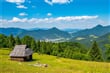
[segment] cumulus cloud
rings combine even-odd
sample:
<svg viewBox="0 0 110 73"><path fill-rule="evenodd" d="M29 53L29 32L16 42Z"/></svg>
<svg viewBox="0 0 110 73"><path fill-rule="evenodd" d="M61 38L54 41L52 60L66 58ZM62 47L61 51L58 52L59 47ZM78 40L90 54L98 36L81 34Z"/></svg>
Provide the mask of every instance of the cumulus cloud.
<svg viewBox="0 0 110 73"><path fill-rule="evenodd" d="M47 16L52 16L52 13L47 13Z"/></svg>
<svg viewBox="0 0 110 73"><path fill-rule="evenodd" d="M27 18L19 19L21 18L13 17L13 19L8 21L9 22L17 23L18 22L27 22L29 20Z"/></svg>
<svg viewBox="0 0 110 73"><path fill-rule="evenodd" d="M8 20L11 22L23 22L36 23L40 23L38 22L43 23L41 22L50 23L58 22L65 21L69 22L73 21L77 21L75 22L82 20L89 20L98 18L97 14L96 16L68 16L64 17L50 18L45 18L39 19L41 18L37 19L39 18L33 18L29 19L25 18L22 19L15 17L14 16L12 20ZM25 13L21 13L21 15L25 15Z"/></svg>
<svg viewBox="0 0 110 73"><path fill-rule="evenodd" d="M27 7L23 5L19 5L15 7L19 8L26 9L27 9Z"/></svg>
<svg viewBox="0 0 110 73"><path fill-rule="evenodd" d="M61 28L90 28L97 25L97 24L101 24L105 25L108 23L106 22L101 22L99 21L104 21L100 19L99 16L95 15L97 16L69 16L61 17L51 18L53 17L49 18L29 18L31 19L27 18L23 18L13 17L12 19L8 20L4 19L0 19L0 25L4 25L1 27L12 27L27 28L35 28L33 27L46 28L56 27Z"/></svg>
<svg viewBox="0 0 110 73"><path fill-rule="evenodd" d="M98 18L97 14L96 16L72 16L60 17L59 17L55 19L59 21L62 20L66 21L79 20L85 20Z"/></svg>
<svg viewBox="0 0 110 73"><path fill-rule="evenodd" d="M19 13L19 16L27 16L28 14L24 12L23 13Z"/></svg>
<svg viewBox="0 0 110 73"><path fill-rule="evenodd" d="M56 4L65 4L70 3L74 0L45 0L45 2L51 5Z"/></svg>
<svg viewBox="0 0 110 73"><path fill-rule="evenodd" d="M7 2L14 3L18 6L15 7L20 8L27 9L27 7L23 5L20 5L26 1L27 0L6 0Z"/></svg>
<svg viewBox="0 0 110 73"><path fill-rule="evenodd" d="M26 1L24 0L6 0L7 2L14 3L24 3Z"/></svg>

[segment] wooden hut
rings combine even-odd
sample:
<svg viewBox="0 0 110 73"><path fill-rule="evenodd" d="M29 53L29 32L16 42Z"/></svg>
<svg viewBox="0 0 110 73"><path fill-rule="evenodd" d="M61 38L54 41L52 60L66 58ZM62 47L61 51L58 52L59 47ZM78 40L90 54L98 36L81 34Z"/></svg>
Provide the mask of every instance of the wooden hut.
<svg viewBox="0 0 110 73"><path fill-rule="evenodd" d="M13 50L10 54L10 56L11 60L22 61L27 61L32 60L32 56L33 52L30 48L27 47L27 45L16 45Z"/></svg>

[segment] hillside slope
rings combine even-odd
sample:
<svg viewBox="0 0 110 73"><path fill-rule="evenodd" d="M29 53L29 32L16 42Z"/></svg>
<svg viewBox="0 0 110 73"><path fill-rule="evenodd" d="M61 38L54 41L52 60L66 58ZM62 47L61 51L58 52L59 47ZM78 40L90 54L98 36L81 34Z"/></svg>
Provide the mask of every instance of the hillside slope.
<svg viewBox="0 0 110 73"><path fill-rule="evenodd" d="M73 41L81 43L87 46L87 48L88 46L89 48L94 40L97 41L98 45L99 43L100 48L104 49L104 45L110 43L110 32L101 36L97 36L93 35L82 37L76 37L71 39L70 41Z"/></svg>
<svg viewBox="0 0 110 73"><path fill-rule="evenodd" d="M54 27L55 28L47 29L49 30L44 30L38 29L40 30L27 31L23 32L20 34L18 35L21 37L22 37L26 35L28 35L36 39L37 40L42 40L49 39L53 39L66 38L70 38L70 34L68 32L62 31Z"/></svg>
<svg viewBox="0 0 110 73"><path fill-rule="evenodd" d="M44 55L40 55L36 53L34 53L33 57L33 61L27 62L23 62L11 61L9 57L9 55L10 51L5 49L6 50L0 49L0 72L3 73L110 73L110 63L96 62L83 61L77 60L68 59L55 57L56 56ZM37 63L39 62L43 64L48 64L48 67L41 67L33 66Z"/></svg>
<svg viewBox="0 0 110 73"><path fill-rule="evenodd" d="M106 26L98 25L97 26L90 29L85 29L72 34L74 37L84 37L92 35L99 36L101 36L110 32L110 26Z"/></svg>
<svg viewBox="0 0 110 73"><path fill-rule="evenodd" d="M8 35L13 34L15 36L16 36L25 31L26 31L26 30L19 28L0 28L0 34L5 34L3 35L10 36Z"/></svg>
<svg viewBox="0 0 110 73"><path fill-rule="evenodd" d="M72 37L71 36L68 32L64 31L61 30L56 28L57 27L52 27L54 28L47 29L43 30L45 29L30 30L23 29L19 28L0 28L0 34L5 34L3 35L9 36L11 34L15 35L13 36L18 36L23 37L27 35L32 37L37 40L41 40L52 39L64 39Z"/></svg>

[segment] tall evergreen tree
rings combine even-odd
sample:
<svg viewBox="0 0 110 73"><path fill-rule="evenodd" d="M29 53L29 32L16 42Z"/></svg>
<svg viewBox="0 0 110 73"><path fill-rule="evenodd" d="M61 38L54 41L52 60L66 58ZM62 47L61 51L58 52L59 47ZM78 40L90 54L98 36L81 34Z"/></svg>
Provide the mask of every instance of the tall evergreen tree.
<svg viewBox="0 0 110 73"><path fill-rule="evenodd" d="M46 47L46 42L44 40L42 43L41 41L40 49L40 53L44 54L45 52L45 55L47 50Z"/></svg>
<svg viewBox="0 0 110 73"><path fill-rule="evenodd" d="M90 57L92 61L103 61L102 54L101 55L101 50L98 46L97 42L95 41L94 40L92 47L89 52Z"/></svg>
<svg viewBox="0 0 110 73"><path fill-rule="evenodd" d="M36 46L36 50L35 51L39 53L40 53L41 44L40 40L38 40Z"/></svg>
<svg viewBox="0 0 110 73"><path fill-rule="evenodd" d="M52 52L52 43L51 42L47 42L46 45L46 51L47 49L46 54L49 54L49 56ZM48 45L48 46L47 47L47 45Z"/></svg>
<svg viewBox="0 0 110 73"><path fill-rule="evenodd" d="M31 47L31 40L32 42L33 38L29 36L24 36L22 39L22 44L25 44L29 47Z"/></svg>
<svg viewBox="0 0 110 73"><path fill-rule="evenodd" d="M8 37L8 46L9 48L13 48L15 44L15 40L12 34Z"/></svg>
<svg viewBox="0 0 110 73"><path fill-rule="evenodd" d="M21 40L18 35L15 39L16 45L20 45L21 44Z"/></svg>
<svg viewBox="0 0 110 73"><path fill-rule="evenodd" d="M36 48L36 42L37 41L33 40L31 42L31 50L32 48L35 53L37 49Z"/></svg>
<svg viewBox="0 0 110 73"><path fill-rule="evenodd" d="M58 47L55 43L52 47L53 51L52 50L52 55L57 56L59 52L58 51Z"/></svg>
<svg viewBox="0 0 110 73"><path fill-rule="evenodd" d="M1 34L0 35L0 48L7 47L7 37L5 35Z"/></svg>
<svg viewBox="0 0 110 73"><path fill-rule="evenodd" d="M106 44L105 47L106 45L106 53L105 51L106 56L106 60L110 62L110 44Z"/></svg>

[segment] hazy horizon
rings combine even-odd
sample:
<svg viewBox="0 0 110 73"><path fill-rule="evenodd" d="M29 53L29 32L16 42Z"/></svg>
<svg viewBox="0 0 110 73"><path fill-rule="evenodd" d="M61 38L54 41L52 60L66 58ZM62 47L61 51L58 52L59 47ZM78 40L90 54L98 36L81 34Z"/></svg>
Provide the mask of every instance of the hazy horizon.
<svg viewBox="0 0 110 73"><path fill-rule="evenodd" d="M104 26L100 24L97 25L93 27L87 28L59 28L55 27L45 28L33 27L35 28L20 28L21 29L30 30L34 30L41 29L46 30L50 29L55 28L62 30L70 30L68 29L72 30L70 29L77 30L82 30L87 29L91 29L99 25L100 25L104 27L109 26L110 26L110 25L108 25ZM18 28L20 27L0 27L1 28Z"/></svg>

